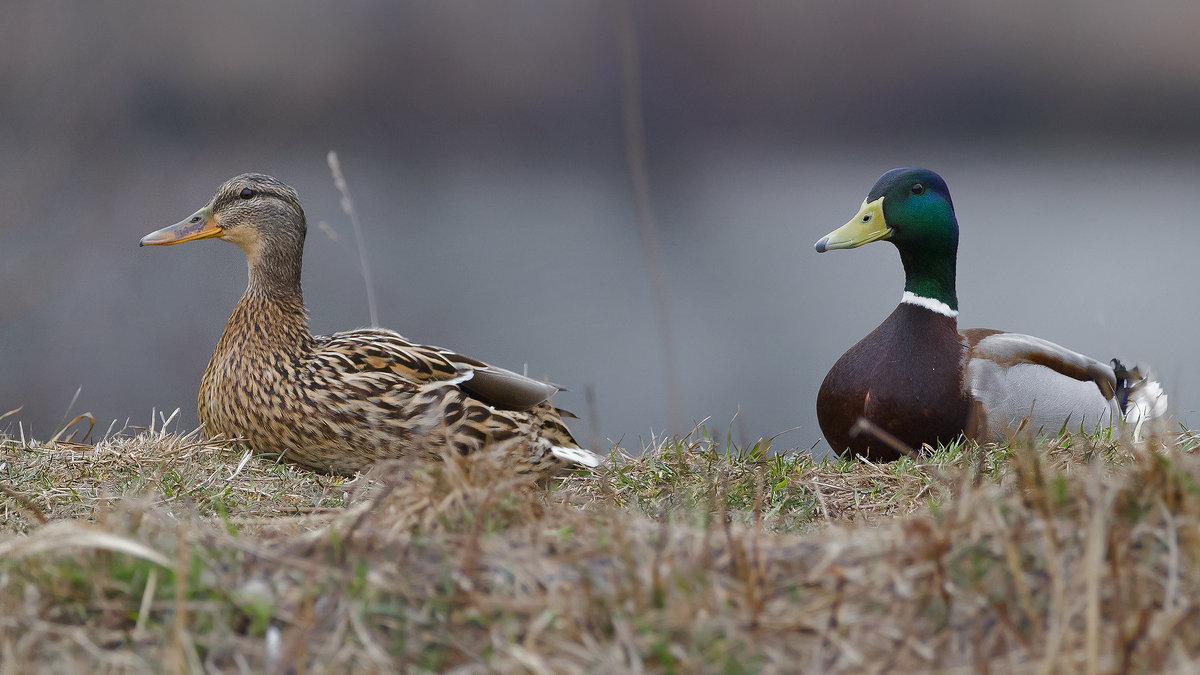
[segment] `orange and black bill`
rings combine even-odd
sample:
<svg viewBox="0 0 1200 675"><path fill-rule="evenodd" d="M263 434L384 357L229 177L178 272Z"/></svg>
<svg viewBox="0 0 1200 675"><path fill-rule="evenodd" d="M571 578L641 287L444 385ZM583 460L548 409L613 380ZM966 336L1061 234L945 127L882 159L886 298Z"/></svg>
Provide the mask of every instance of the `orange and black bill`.
<svg viewBox="0 0 1200 675"><path fill-rule="evenodd" d="M188 218L178 223L146 235L139 241L139 246L152 245L170 245L200 239L218 237L225 231L213 216L211 205L201 209Z"/></svg>

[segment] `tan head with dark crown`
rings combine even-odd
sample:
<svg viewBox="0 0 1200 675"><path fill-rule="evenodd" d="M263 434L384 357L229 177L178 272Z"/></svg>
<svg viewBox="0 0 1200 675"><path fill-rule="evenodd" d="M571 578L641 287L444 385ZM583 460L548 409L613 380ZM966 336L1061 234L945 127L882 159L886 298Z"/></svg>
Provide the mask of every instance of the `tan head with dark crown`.
<svg viewBox="0 0 1200 675"><path fill-rule="evenodd" d="M300 266L306 230L306 220L296 191L272 176L256 173L247 173L232 178L220 187L209 203L179 223L153 232L142 238L139 245L170 245L204 238L217 238L237 244L246 253L252 286L256 280L276 286L299 286Z"/></svg>

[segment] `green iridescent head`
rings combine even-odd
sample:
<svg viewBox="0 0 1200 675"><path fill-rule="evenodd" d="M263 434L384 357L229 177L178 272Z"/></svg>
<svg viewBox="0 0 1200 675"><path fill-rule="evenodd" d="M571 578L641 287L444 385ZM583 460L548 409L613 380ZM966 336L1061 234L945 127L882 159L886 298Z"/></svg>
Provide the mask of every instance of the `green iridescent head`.
<svg viewBox="0 0 1200 675"><path fill-rule="evenodd" d="M887 240L895 245L900 254L906 277L905 290L919 296L941 302L956 310L955 271L958 240L958 227L951 198L944 180L931 170L915 168L899 168L884 173L871 189L855 217L816 243L816 251L854 248L876 240Z"/></svg>

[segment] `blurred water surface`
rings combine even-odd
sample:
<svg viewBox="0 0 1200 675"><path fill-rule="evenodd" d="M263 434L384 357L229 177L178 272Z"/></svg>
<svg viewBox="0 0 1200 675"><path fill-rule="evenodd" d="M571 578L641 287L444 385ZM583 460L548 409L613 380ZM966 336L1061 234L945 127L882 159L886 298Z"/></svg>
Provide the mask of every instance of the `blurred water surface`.
<svg viewBox="0 0 1200 675"><path fill-rule="evenodd" d="M343 156L364 225L383 324L418 340L443 345L568 386L556 402L585 415L584 386L596 389L596 419L575 426L578 433L634 442L666 427L666 411L647 283L621 172L581 169L569 158L533 162L505 161L502 172L475 161L450 161L419 173L439 176L431 185L399 166L362 166ZM832 160L756 148L718 147L657 166L657 173L673 177L656 191L688 418L717 426L748 437L771 436L798 426L778 442L787 447L810 447L820 439L813 410L816 389L833 360L886 316L898 300L904 280L894 248L884 242L852 251L815 254L812 242L851 216L878 173L905 158L880 158L866 148ZM1195 399L1188 370L1197 317L1188 307L1194 273L1196 224L1188 203L1198 176L1189 158L1135 157L1102 161L1004 153L964 161L959 149L936 149L907 162L937 167L948 179L962 226L958 284L963 326L999 327L1036 334L1106 360L1112 356L1153 367L1187 416ZM161 249L137 249L139 235L189 215L225 175L210 166L197 172L210 180L163 193L154 205L97 193L56 200L57 223L70 223L69 247L27 267L25 280L42 298L8 309L0 341L8 371L4 406L27 405L19 417L44 436L59 420L77 386L84 388L73 412L91 411L101 422L128 417L146 424L150 409L182 408L183 426L195 424L195 388L225 319L245 284L245 258L236 247L214 240ZM352 235L320 158L296 162L278 173L300 188L310 222L304 277L313 330L327 332L367 324L367 308ZM130 177L127 195L156 177ZM336 241L314 226L329 223Z"/></svg>

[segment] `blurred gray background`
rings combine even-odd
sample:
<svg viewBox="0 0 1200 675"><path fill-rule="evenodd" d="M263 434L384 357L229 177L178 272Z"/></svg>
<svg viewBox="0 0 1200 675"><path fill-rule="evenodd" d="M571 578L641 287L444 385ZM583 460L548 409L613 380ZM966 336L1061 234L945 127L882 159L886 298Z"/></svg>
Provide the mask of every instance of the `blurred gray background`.
<svg viewBox="0 0 1200 675"><path fill-rule="evenodd" d="M583 391L595 388L595 414L573 426L581 439L616 439L632 450L667 427L668 413L649 287L635 223L623 141L617 5L604 1L53 3L6 1L0 31L0 411L24 407L0 426L45 440L64 418L91 411L102 429L115 420L147 425L152 411L182 408L182 429L194 427L196 387L229 312L245 285L245 260L238 248L215 240L139 251L140 236L191 214L228 177L250 169L272 173L299 189L310 223L304 277L313 330L328 333L370 321L353 236L324 160L337 149L363 223L383 326L569 387L555 403L589 417ZM634 2L647 136L646 147L688 422L709 418L711 427L748 439L784 433L775 447L824 450L814 412L815 391L834 360L891 312L903 290L899 259L889 244L818 256L812 243L851 216L878 175L893 166L920 165L940 171L951 187L962 229L959 263L960 324L1029 332L1105 360L1114 355L1155 369L1182 420L1195 418L1197 207L1200 172L1200 5L1192 2L735 2ZM327 222L337 241L315 227Z"/></svg>

